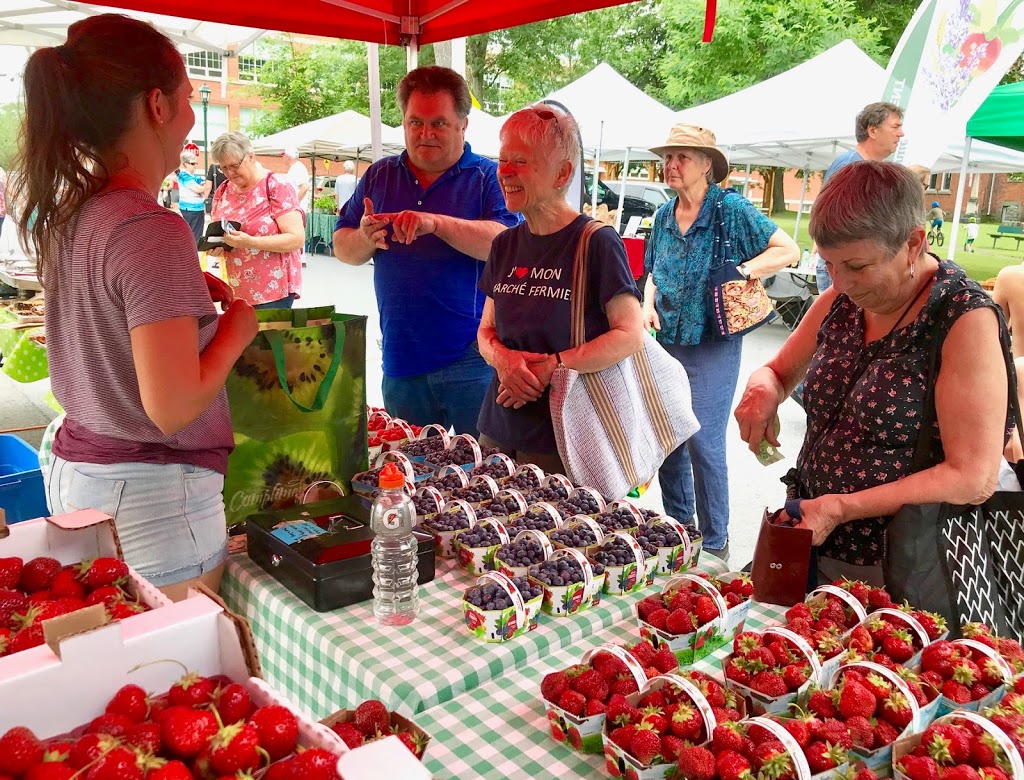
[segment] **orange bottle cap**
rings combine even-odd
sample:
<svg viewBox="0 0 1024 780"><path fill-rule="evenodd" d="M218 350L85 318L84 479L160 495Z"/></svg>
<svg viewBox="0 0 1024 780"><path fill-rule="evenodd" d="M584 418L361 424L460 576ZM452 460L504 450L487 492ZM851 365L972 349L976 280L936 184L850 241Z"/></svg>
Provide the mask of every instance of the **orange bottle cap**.
<svg viewBox="0 0 1024 780"><path fill-rule="evenodd" d="M379 476L379 487L385 489L391 489L402 488L406 482L406 475L395 463L386 463Z"/></svg>

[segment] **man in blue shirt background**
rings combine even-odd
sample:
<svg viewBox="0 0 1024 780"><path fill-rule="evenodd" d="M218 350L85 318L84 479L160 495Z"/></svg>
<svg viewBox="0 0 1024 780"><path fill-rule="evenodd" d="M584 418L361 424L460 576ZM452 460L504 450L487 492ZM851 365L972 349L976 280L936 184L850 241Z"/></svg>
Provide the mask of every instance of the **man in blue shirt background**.
<svg viewBox="0 0 1024 780"><path fill-rule="evenodd" d="M464 138L472 102L466 81L451 69L434 66L411 70L398 85L397 96L403 115L406 152L377 161L364 174L338 217L334 238L334 255L350 266L374 260L374 282L383 335L384 403L389 412L417 425L437 423L477 436L477 416L494 372L477 350L476 334L486 296L477 287L494 236L521 220L506 209L494 162L474 154Z"/></svg>

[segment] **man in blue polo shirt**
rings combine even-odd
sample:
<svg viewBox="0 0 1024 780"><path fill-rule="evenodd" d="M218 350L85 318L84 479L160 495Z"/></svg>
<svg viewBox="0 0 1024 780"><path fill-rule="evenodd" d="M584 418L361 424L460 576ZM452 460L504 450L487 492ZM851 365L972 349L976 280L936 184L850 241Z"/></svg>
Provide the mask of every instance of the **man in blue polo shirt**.
<svg viewBox="0 0 1024 780"><path fill-rule="evenodd" d="M457 433L477 434L476 421L494 370L480 357L475 340L485 298L477 286L494 236L521 220L506 209L494 162L474 154L464 139L471 102L466 80L450 69L433 66L412 70L400 81L396 95L403 114L406 152L377 161L365 172L339 216L334 235L334 254L348 265L361 265L374 259L374 281L383 334L384 403L389 412L418 425L435 422L454 427Z"/></svg>

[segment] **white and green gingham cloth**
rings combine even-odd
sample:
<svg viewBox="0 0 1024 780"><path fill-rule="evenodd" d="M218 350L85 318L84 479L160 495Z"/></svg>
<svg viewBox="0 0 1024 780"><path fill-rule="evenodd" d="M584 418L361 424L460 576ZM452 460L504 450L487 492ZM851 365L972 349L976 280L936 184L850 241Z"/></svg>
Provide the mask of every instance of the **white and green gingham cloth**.
<svg viewBox="0 0 1024 780"><path fill-rule="evenodd" d="M424 762L436 780L473 778L499 780L561 780L565 778L606 776L603 755L578 753L552 739L540 693L540 684L545 674L579 663L586 650L604 643L622 644L635 642L639 637L635 621L629 620L599 631L585 641L552 653L527 666L520 668L415 717L415 723L432 736ZM744 626L756 630L781 622L785 608L754 603ZM691 667L705 672L720 671L722 662L731 651L731 642Z"/></svg>
<svg viewBox="0 0 1024 780"><path fill-rule="evenodd" d="M578 657L593 635L621 623L626 634L639 638L633 608L638 599L660 587L658 583L635 596L603 596L601 604L570 617L556 618L541 613L539 628L511 642L490 645L472 637L466 627L461 602L463 591L476 580L451 562L438 559L436 580L421 587L419 616L412 624L395 628L377 625L370 601L323 614L315 611L244 555L229 558L220 592L229 607L250 621L267 683L289 694L311 717L320 718L373 697L411 717L524 667L537 667L549 657L568 647ZM697 571L720 572L726 568L717 558L703 555Z"/></svg>

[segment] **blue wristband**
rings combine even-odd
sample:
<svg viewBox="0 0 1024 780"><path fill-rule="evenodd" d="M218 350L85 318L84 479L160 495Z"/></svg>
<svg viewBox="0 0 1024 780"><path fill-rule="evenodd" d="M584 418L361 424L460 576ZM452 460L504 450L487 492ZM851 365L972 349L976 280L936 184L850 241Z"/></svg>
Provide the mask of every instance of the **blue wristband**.
<svg viewBox="0 0 1024 780"><path fill-rule="evenodd" d="M784 507L786 512L791 518L799 521L802 519L801 504L802 499L790 499L785 502Z"/></svg>

